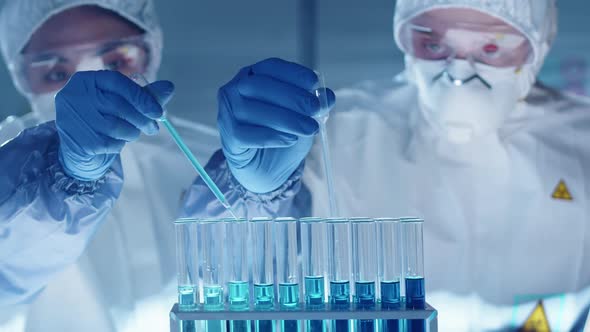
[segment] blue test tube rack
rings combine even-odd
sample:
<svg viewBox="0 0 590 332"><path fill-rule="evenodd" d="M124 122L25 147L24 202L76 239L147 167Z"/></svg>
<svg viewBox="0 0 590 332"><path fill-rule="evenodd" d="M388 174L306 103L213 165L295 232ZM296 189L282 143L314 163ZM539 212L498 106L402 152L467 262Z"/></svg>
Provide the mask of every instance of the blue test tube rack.
<svg viewBox="0 0 590 332"><path fill-rule="evenodd" d="M355 300L355 282L359 284L358 263L350 264L354 255L353 248L358 248L360 241L372 232L349 237L356 244L347 243L343 246L348 252L335 256L334 247L317 249L325 235L327 244L334 236L330 237L330 227L317 228L309 223L315 222L328 224L330 220L317 218L306 218L298 220L285 218L256 218L238 222L230 219L216 220L224 224L222 231L216 226L216 235L224 244L223 253L215 254L203 246L203 239L197 234L202 225L209 227L215 220L183 219L176 222L177 238L177 257L179 288L179 303L175 303L170 312L170 332L376 332L421 331L438 332L437 311L424 300L423 305L416 306L411 294L405 294L407 282L415 280L417 271L421 273L423 266L411 266L415 260L422 265L423 257L408 257L405 252L410 246L415 253L415 246L422 247L421 220L414 218L398 219L400 227L394 230L384 222L393 218L370 219L363 222L384 223L382 228L377 227L378 259L372 260L379 266L370 270L380 271L375 274L375 304L368 306ZM333 275L327 263L318 268L314 262L320 262L327 256L327 261L349 257L351 261L340 264L338 280L342 279L350 265L350 296L347 304L346 299L335 301L330 292ZM214 310L204 302L204 288L208 283L207 276L212 258L224 266L212 266L219 271L229 271L215 281L220 285L224 298ZM246 304L232 305L230 288L236 277L242 280L249 276ZM280 284L290 280L297 284L295 297L300 303L286 306L281 301ZM308 288L317 293L319 284L309 287L304 281L310 273L325 280L321 300L306 294ZM391 292L381 286L394 279L399 274L400 286L399 303L392 302ZM187 303L186 288L194 287L195 303ZM352 231L356 218L337 220ZM396 236L381 236L382 231L388 229ZM259 295L260 284L267 285L263 295ZM372 273L362 275L362 279L370 278ZM240 245L240 250L232 250L234 245ZM316 254L322 257L301 257ZM244 238L251 242L246 248ZM239 241L235 241L235 236L244 237ZM400 271L412 271L407 276ZM309 237L309 230L313 230L313 237ZM277 266L286 262L291 266ZM302 243L311 238L313 243ZM318 233L317 229L322 229L325 234ZM298 259L292 258L296 250ZM294 221L296 230L291 226ZM244 228L244 222L250 225ZM390 240L395 243L383 243Z"/></svg>

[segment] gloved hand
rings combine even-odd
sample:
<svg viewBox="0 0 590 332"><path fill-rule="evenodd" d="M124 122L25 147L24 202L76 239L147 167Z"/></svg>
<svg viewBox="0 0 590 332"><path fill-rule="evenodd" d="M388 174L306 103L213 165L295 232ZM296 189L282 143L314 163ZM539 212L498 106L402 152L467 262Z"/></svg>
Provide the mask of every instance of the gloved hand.
<svg viewBox="0 0 590 332"><path fill-rule="evenodd" d="M148 135L157 134L159 129L155 120L162 116L163 109L156 99L168 100L175 89L170 81L158 81L151 84L148 91L121 73L114 71L89 71L76 73L56 96L55 100L56 112L56 126L60 140L59 159L66 173L74 178L86 181L96 180L103 176L126 143L137 140L142 132Z"/></svg>
<svg viewBox="0 0 590 332"><path fill-rule="evenodd" d="M320 113L320 102L313 92L318 87L318 78L313 71L300 65L275 58L271 58L244 68L228 83L219 90L218 97L219 110L218 121L223 151L231 171L235 178L248 190L257 193L265 193L275 190L288 180L309 152L313 141L313 137L318 131L318 124L312 117ZM335 94L327 88L328 103L333 106L335 99Z"/></svg>

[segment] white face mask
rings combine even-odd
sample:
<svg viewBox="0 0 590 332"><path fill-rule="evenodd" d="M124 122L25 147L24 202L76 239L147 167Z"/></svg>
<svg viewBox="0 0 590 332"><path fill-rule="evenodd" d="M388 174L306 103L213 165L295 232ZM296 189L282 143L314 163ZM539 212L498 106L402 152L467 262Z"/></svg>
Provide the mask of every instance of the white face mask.
<svg viewBox="0 0 590 332"><path fill-rule="evenodd" d="M477 63L473 64L466 60L440 61L431 61L418 59L406 56L406 68L409 80L417 86L421 104L420 108L428 122L443 133L453 143L466 143L475 137L479 137L498 131L509 114L528 93L534 81L534 76L529 64L519 69L514 67L508 68L499 68Z"/></svg>

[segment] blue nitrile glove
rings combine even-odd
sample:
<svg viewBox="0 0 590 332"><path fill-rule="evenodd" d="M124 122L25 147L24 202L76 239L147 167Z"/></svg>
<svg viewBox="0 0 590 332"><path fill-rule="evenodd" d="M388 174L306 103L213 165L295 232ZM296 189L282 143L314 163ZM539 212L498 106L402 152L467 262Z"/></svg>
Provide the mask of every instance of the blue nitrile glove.
<svg viewBox="0 0 590 332"><path fill-rule="evenodd" d="M103 70L76 73L56 96L55 100L56 112L56 125L60 140L59 153L59 161L68 175L79 180L90 181L101 178L106 172L125 144L138 139L141 133L152 135L157 134L159 129L155 120L162 116L163 110L156 98L163 100L169 99L175 89L170 81L158 81L151 84L148 91L121 73Z"/></svg>
<svg viewBox="0 0 590 332"><path fill-rule="evenodd" d="M319 101L313 91L318 88L318 78L313 71L300 65L275 58L271 58L241 69L233 79L219 90L218 97L219 108L218 121L223 150L232 174L249 191L257 193L265 193L275 190L288 180L309 152L313 141L313 137L318 131L318 124L312 117L321 111ZM329 104L334 104L335 94L327 88Z"/></svg>

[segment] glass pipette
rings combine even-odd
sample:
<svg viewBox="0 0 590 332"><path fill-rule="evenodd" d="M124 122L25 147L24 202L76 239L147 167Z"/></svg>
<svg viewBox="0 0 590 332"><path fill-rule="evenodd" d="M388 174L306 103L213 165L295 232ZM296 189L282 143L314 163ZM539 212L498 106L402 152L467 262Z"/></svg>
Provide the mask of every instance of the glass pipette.
<svg viewBox="0 0 590 332"><path fill-rule="evenodd" d="M238 219L236 215L231 208L231 206L223 194L201 165L185 143L171 122L167 119L166 115L167 111L164 109L164 105L161 105L164 110L163 116L157 120L163 124L169 132L175 142L180 149L201 177L205 183L227 211L230 213L233 218ZM139 83L143 86L160 102L160 100L149 89L148 85L149 83L143 75L139 74L134 74L130 77Z"/></svg>
<svg viewBox="0 0 590 332"><path fill-rule="evenodd" d="M330 106L328 102L328 97L326 91L325 83L323 75L319 72L315 71L321 87L315 90L315 96L319 99L321 111L315 118L319 125L321 143L324 166L324 171L326 178L328 189L328 194L330 213L330 217L338 217L339 215L334 186L331 159L326 125L329 115Z"/></svg>

